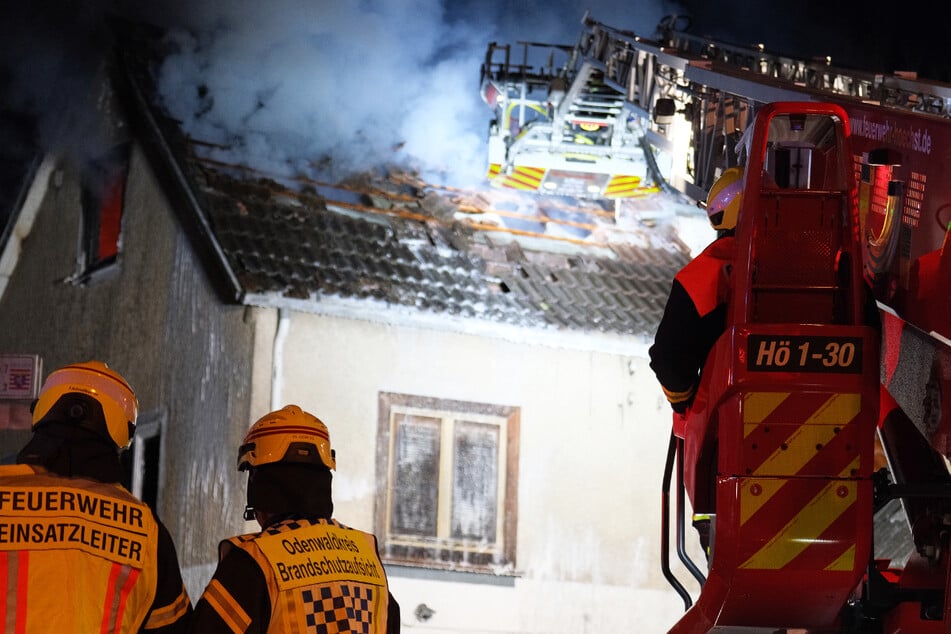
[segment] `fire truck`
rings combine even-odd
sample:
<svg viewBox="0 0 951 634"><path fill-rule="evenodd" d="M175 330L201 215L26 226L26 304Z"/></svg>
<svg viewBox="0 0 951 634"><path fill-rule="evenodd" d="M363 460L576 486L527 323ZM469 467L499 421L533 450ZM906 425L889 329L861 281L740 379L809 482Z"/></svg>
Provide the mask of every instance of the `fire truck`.
<svg viewBox="0 0 951 634"><path fill-rule="evenodd" d="M575 46L490 44L482 70L482 95L496 115L490 127L488 176L493 185L547 193L614 199L662 189L701 203L718 176L733 165L745 168L727 331L710 353L690 415L675 422L664 480L663 569L686 605L672 633L766 631L920 633L951 632L951 470L951 324L951 197L944 193L951 178L951 87L904 73L883 74L836 67L828 57L808 60L690 35L674 17L665 19L651 38L611 27L585 15L581 37ZM914 546L901 566L875 556L875 511L897 500ZM713 534L706 575L684 550L684 493L694 509L712 504ZM671 480L675 481L676 554L702 587L696 603L670 569Z"/></svg>
<svg viewBox="0 0 951 634"><path fill-rule="evenodd" d="M526 192L592 199L621 199L656 191L650 181L647 157L642 146L646 131L642 126L642 118L632 115L626 103L624 93L608 83L602 71L576 48L523 41L513 49L512 45L490 44L482 68L481 95L496 115L490 126L488 145L489 162L487 177L492 185Z"/></svg>

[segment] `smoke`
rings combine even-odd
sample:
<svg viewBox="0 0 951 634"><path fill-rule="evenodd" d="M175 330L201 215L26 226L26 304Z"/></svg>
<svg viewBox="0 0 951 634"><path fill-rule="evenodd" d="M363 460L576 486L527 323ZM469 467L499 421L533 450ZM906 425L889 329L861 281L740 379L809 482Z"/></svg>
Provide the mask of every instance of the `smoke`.
<svg viewBox="0 0 951 634"><path fill-rule="evenodd" d="M466 28L444 28L440 3L434 0L393 3L335 3L286 0L275 2L232 2L219 5L216 13L186 29L177 29L169 36L178 51L166 59L157 78L167 108L194 138L231 148L211 154L279 174L309 174L315 170L329 171L331 176L396 162L438 174L472 162L479 152L480 135L470 124L476 120L478 67L467 68L481 43Z"/></svg>
<svg viewBox="0 0 951 634"><path fill-rule="evenodd" d="M0 23L0 114L5 124L16 119L18 130L11 131L7 125L0 127L0 142L6 148L9 143L30 135L23 127L27 125L20 115L30 113L30 123L35 124L35 142L45 149L87 156L94 155L108 145L96 118L89 113L96 109L96 81L109 40L103 28L103 11L93 3L64 1L38 0L34 2L6 3Z"/></svg>
<svg viewBox="0 0 951 634"><path fill-rule="evenodd" d="M491 113L479 96L479 72L488 42L512 43L530 41L574 45L587 9L599 21L650 36L662 15L677 11L674 4L653 0L649 3L587 2L580 0L523 1L427 0L270 0L208 0L184 3L171 0L144 3L133 0L35 0L7 6L0 24L0 110L32 113L38 119L41 146L93 158L108 147L95 117L103 58L112 42L106 22L113 16L156 24L166 29L171 53L156 71L164 106L193 138L206 142L210 158L247 165L278 176L307 175L333 180L374 167L396 164L417 170L428 181L465 187L484 182L487 130Z"/></svg>
<svg viewBox="0 0 951 634"><path fill-rule="evenodd" d="M479 70L489 41L512 42L523 40L573 44L580 33L584 8L576 2L450 2L446 0L365 0L358 2L279 0L266 3L230 0L177 16L182 24L169 37L177 52L166 59L159 74L159 85L167 108L193 137L225 148L207 151L215 159L249 165L276 175L306 174L334 181L354 171L393 164L414 168L428 181L468 188L484 180L489 110L479 97ZM663 12L662 6L620 9L602 1L600 20L651 34Z"/></svg>

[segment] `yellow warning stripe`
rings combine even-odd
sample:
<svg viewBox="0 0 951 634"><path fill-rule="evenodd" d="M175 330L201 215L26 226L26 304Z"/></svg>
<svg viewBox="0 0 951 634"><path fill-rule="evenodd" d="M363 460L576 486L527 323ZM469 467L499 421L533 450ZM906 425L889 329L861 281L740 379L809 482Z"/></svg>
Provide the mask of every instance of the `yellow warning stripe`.
<svg viewBox="0 0 951 634"><path fill-rule="evenodd" d="M545 169L528 167L515 167L508 179L527 185L533 185L537 190L545 173Z"/></svg>
<svg viewBox="0 0 951 634"><path fill-rule="evenodd" d="M807 424L822 425L833 425L838 424L843 427L857 416L861 409L861 395L857 393L840 393L834 395L828 400L807 420Z"/></svg>
<svg viewBox="0 0 951 634"><path fill-rule="evenodd" d="M859 413L861 406L860 393L832 394L827 401L790 435L784 444L784 448L778 448L754 471L752 475L773 474L783 474L796 475L816 454L818 445L824 446L836 436L836 428L832 423L839 423L842 428ZM750 393L744 401L744 437L748 436L790 393ZM758 482L762 491L758 496L746 495L741 489L741 525L756 513L782 486L788 480L764 480ZM747 408L747 402L753 406Z"/></svg>
<svg viewBox="0 0 951 634"><path fill-rule="evenodd" d="M861 399L858 393L834 394L790 435L784 444L786 448L779 448L754 471L754 475L766 473L795 475L811 459L815 456L819 445L824 446L836 435L836 423L843 427L856 417L861 407ZM748 435L750 430L744 428L744 436Z"/></svg>
<svg viewBox="0 0 951 634"><path fill-rule="evenodd" d="M537 191L545 174L546 170L542 168L526 167L515 167L510 175L502 172L502 168L501 164L491 163L487 171L487 177L493 184L514 189L529 191Z"/></svg>
<svg viewBox="0 0 951 634"><path fill-rule="evenodd" d="M605 196L611 196L620 197L633 195L641 181L640 177L636 176L621 175L612 177L605 189Z"/></svg>
<svg viewBox="0 0 951 634"><path fill-rule="evenodd" d="M831 571L848 571L853 570L855 561L855 546L853 543L842 555L828 565L824 570Z"/></svg>
<svg viewBox="0 0 951 634"><path fill-rule="evenodd" d="M744 525L748 520L778 492L787 481L786 479L773 478L751 479L747 478L742 481L740 492L740 526ZM759 490L755 496L750 492L750 488L756 484Z"/></svg>
<svg viewBox="0 0 951 634"><path fill-rule="evenodd" d="M787 565L807 548L815 543L818 538L830 525L856 503L858 482L854 480L832 480L811 500L775 535L761 548L744 562L739 568L777 570ZM840 477L850 473L858 464L857 458L841 473ZM840 557L833 565L843 565L847 562Z"/></svg>
<svg viewBox="0 0 951 634"><path fill-rule="evenodd" d="M539 188L536 186L526 185L522 184L515 180L510 177L506 177L502 183L503 186L508 188L526 191L535 191Z"/></svg>
<svg viewBox="0 0 951 634"><path fill-rule="evenodd" d="M744 436L748 435L760 423L771 413L789 396L790 392L754 392L743 395L743 410Z"/></svg>
<svg viewBox="0 0 951 634"><path fill-rule="evenodd" d="M629 175L617 175L610 178L609 187L613 186L632 185L637 185L641 179L639 176Z"/></svg>
<svg viewBox="0 0 951 634"><path fill-rule="evenodd" d="M545 174L544 168L520 167L515 167L512 174L504 174L499 171L492 173L496 165L490 165L489 177L494 185L515 189L527 191L537 191Z"/></svg>
<svg viewBox="0 0 951 634"><path fill-rule="evenodd" d="M207 601L219 616L223 622L235 632L244 632L251 623L251 619L241 606L217 579L212 579L203 593L201 598Z"/></svg>

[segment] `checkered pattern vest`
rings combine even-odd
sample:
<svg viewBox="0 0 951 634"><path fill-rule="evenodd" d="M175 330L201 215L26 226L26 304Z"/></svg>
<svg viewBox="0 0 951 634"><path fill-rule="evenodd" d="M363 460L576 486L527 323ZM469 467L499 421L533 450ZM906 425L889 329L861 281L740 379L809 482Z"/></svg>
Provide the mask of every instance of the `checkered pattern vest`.
<svg viewBox="0 0 951 634"><path fill-rule="evenodd" d="M384 570L377 552L376 538L371 534L347 527L334 520L291 519L279 522L258 533L231 538L226 542L247 552L263 570L269 589L272 612L267 633L336 634L386 634L389 593Z"/></svg>

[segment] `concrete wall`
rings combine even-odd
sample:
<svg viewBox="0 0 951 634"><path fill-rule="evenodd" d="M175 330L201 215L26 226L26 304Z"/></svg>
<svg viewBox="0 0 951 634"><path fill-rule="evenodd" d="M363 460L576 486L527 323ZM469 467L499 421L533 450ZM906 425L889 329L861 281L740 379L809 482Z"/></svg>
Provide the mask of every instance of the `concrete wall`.
<svg viewBox="0 0 951 634"><path fill-rule="evenodd" d="M159 420L163 426L163 457L158 512L174 537L192 598L196 599L217 557L217 541L244 528L240 514L231 511L243 503L244 490L233 486L234 453L248 425L255 312L242 306L224 306L215 296L148 163L138 149L133 153L126 192L120 265L83 287L66 280L77 271L77 250L80 222L80 187L76 169L63 163L53 171L29 233L23 237L20 253L0 301L0 352L41 354L46 373L66 363L96 358L107 362L130 381L140 401L140 418ZM14 453L29 436L29 431L4 431L0 433L0 456Z"/></svg>
<svg viewBox="0 0 951 634"><path fill-rule="evenodd" d="M334 317L295 313L291 316L279 368L282 386L278 401L298 404L322 418L329 426L338 464L334 487L337 519L364 530L374 531L378 392L384 391L521 407L517 565L520 575L507 585L486 576L389 567L392 590L401 605L405 624L434 632L664 632L683 611L683 604L662 578L659 560L661 478L670 429L670 413L644 357L546 346ZM437 613L423 624L412 613L422 603Z"/></svg>

